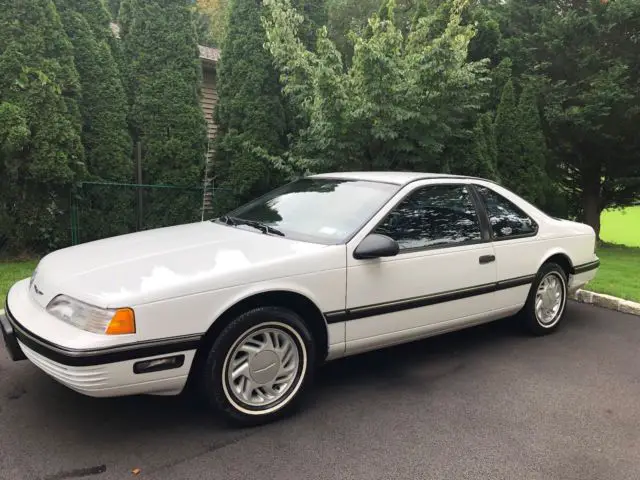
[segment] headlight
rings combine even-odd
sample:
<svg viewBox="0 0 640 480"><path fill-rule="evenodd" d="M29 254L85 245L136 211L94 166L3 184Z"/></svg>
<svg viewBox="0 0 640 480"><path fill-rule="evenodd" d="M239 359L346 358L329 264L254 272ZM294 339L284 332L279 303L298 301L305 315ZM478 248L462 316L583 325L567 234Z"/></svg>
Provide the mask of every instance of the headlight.
<svg viewBox="0 0 640 480"><path fill-rule="evenodd" d="M104 309L90 305L65 295L59 295L52 300L48 305L46 311L50 314L63 321L80 329L94 333L112 335L135 333L135 318L133 310L129 308L113 309Z"/></svg>

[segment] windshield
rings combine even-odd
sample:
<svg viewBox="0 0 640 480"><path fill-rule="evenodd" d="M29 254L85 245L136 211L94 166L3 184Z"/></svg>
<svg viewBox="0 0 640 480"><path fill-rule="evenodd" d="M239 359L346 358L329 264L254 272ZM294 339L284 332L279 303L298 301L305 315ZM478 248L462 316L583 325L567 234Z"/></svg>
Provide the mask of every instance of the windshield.
<svg viewBox="0 0 640 480"><path fill-rule="evenodd" d="M380 209L400 187L398 185L369 181L322 178L304 178L283 186L237 209L218 220L230 226L241 221L260 222L264 233L270 233L269 226L279 234L291 239L328 244L343 243Z"/></svg>

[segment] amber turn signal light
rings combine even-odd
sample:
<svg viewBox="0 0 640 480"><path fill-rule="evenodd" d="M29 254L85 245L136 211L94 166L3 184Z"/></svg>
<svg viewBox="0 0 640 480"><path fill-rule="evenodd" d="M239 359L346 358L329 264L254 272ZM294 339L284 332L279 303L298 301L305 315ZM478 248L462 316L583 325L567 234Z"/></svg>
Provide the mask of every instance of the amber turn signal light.
<svg viewBox="0 0 640 480"><path fill-rule="evenodd" d="M105 332L107 335L111 335L132 334L136 332L135 323L135 316L133 310L129 308L120 308L122 309L117 309L114 315L110 321Z"/></svg>

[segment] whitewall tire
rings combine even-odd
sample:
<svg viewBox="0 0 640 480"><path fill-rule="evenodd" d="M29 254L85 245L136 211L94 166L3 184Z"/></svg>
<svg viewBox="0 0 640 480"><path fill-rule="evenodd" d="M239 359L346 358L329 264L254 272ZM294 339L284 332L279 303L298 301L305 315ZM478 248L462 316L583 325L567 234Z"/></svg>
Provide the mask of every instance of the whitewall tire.
<svg viewBox="0 0 640 480"><path fill-rule="evenodd" d="M567 299L567 275L560 265L550 262L544 264L539 270L533 283L526 303L521 314L522 322L529 332L535 335L544 335L555 331L561 323L564 317Z"/></svg>
<svg viewBox="0 0 640 480"><path fill-rule="evenodd" d="M213 343L203 370L201 380L204 392L210 404L227 419L237 424L254 425L265 423L281 417L294 410L312 379L315 363L315 346L310 332L302 319L295 312L279 307L261 307L249 311L235 318L220 334Z"/></svg>

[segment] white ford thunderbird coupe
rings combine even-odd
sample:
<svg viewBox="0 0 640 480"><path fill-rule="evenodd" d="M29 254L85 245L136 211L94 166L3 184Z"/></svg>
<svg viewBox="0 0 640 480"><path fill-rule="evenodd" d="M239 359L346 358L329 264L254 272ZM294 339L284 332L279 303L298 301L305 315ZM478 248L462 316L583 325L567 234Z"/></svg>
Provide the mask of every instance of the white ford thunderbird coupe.
<svg viewBox="0 0 640 480"><path fill-rule="evenodd" d="M86 395L101 397L141 394L178 395L189 381L225 418L244 424L264 423L290 411L309 387L315 369L325 361L431 336L511 316L536 336L553 332L561 323L569 293L593 279L599 266L592 227L551 217L498 184L478 178L405 172L353 172L311 176L289 183L215 220L134 233L62 249L44 257L31 277L12 286L0 321L7 350L14 360L27 359L62 384Z"/></svg>

